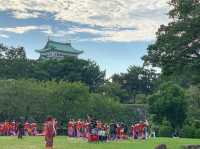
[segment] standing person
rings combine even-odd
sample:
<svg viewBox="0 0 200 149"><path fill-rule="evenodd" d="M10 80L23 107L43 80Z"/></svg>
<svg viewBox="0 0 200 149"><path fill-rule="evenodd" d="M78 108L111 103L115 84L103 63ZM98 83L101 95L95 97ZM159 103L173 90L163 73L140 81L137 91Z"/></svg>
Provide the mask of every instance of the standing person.
<svg viewBox="0 0 200 149"><path fill-rule="evenodd" d="M15 124L16 126L15 121L14 121L12 122L11 123L10 134L11 136L15 136L16 134L16 129Z"/></svg>
<svg viewBox="0 0 200 149"><path fill-rule="evenodd" d="M9 122L6 120L4 123L4 134L5 136L9 136Z"/></svg>
<svg viewBox="0 0 200 149"><path fill-rule="evenodd" d="M3 129L4 126L1 122L0 124L0 136L4 135L3 134L4 128Z"/></svg>
<svg viewBox="0 0 200 149"><path fill-rule="evenodd" d="M24 130L25 136L28 136L30 133L30 124L27 120L24 125Z"/></svg>
<svg viewBox="0 0 200 149"><path fill-rule="evenodd" d="M156 138L156 134L155 129L152 129L151 131L151 135L149 135L155 139Z"/></svg>
<svg viewBox="0 0 200 149"><path fill-rule="evenodd" d="M81 134L81 129L82 123L80 119L77 121L76 129L77 131L77 137L81 137L82 133Z"/></svg>
<svg viewBox="0 0 200 149"><path fill-rule="evenodd" d="M128 139L128 127L124 122L123 125L123 139Z"/></svg>
<svg viewBox="0 0 200 149"><path fill-rule="evenodd" d="M46 121L45 126L45 132L44 130L45 134L46 148L47 149L53 149L53 139L55 136L55 125L54 127L55 123L54 125L54 119L50 116L49 116Z"/></svg>
<svg viewBox="0 0 200 149"><path fill-rule="evenodd" d="M121 130L122 128L120 123L118 123L117 126L116 131L117 135L117 139L121 139Z"/></svg>
<svg viewBox="0 0 200 149"><path fill-rule="evenodd" d="M18 139L22 139L22 137L24 133L24 126L22 122L19 122L17 127Z"/></svg>
<svg viewBox="0 0 200 149"><path fill-rule="evenodd" d="M111 140L115 140L116 138L117 129L117 125L114 123L113 122L110 126L110 134Z"/></svg>
<svg viewBox="0 0 200 149"><path fill-rule="evenodd" d="M149 124L148 120L145 120L144 125L145 126L144 129L144 133L145 139L148 139L148 130Z"/></svg>
<svg viewBox="0 0 200 149"><path fill-rule="evenodd" d="M73 137L74 131L73 127L73 123L71 119L69 120L71 121L69 121L67 126L68 134L69 137Z"/></svg>
<svg viewBox="0 0 200 149"><path fill-rule="evenodd" d="M54 117L53 122L54 126L53 124L54 128L55 136L57 135L58 123L57 119L55 118Z"/></svg>
<svg viewBox="0 0 200 149"><path fill-rule="evenodd" d="M133 140L135 135L134 128L134 124L132 124L131 127L131 133Z"/></svg>
<svg viewBox="0 0 200 149"><path fill-rule="evenodd" d="M32 123L31 126L32 132L32 136L36 136L38 134L37 129L37 123Z"/></svg>

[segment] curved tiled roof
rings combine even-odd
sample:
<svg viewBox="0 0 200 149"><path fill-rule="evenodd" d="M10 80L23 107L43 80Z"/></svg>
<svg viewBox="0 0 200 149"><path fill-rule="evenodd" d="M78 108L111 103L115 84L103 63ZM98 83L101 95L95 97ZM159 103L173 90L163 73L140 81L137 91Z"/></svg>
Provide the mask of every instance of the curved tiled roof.
<svg viewBox="0 0 200 149"><path fill-rule="evenodd" d="M48 41L44 48L39 50L35 50L40 53L41 53L54 50L57 51L65 52L66 53L70 53L79 54L83 53L83 51L77 50L71 46L71 43L63 43L50 40L48 40Z"/></svg>

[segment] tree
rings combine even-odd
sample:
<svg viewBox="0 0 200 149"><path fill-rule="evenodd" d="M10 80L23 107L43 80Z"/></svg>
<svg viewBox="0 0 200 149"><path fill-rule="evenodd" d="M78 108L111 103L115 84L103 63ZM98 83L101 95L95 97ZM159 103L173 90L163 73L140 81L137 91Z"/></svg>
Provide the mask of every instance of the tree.
<svg viewBox="0 0 200 149"><path fill-rule="evenodd" d="M89 113L93 117L101 120L107 122L111 122L112 120L119 121L134 121L139 118L141 118L140 113L138 111L139 107L129 107L122 105L111 97L95 93L90 93L89 88L85 85L79 82L73 82L73 83L62 81L43 81L29 80L20 79L16 80L0 80L0 121L9 120L14 120L20 117L24 117L26 119L40 122L44 122L46 116L51 115L56 117L61 124L63 124L71 118L78 119L85 119ZM66 128L66 125L63 126Z"/></svg>
<svg viewBox="0 0 200 149"><path fill-rule="evenodd" d="M149 104L150 114L154 115L153 116L154 121L160 124L162 123L162 121L166 119L166 120L170 122L171 126L175 129L177 129L181 128L186 118L187 108L187 104L185 92L181 87L170 82L169 82L162 84L159 90L155 93L149 97Z"/></svg>
<svg viewBox="0 0 200 149"><path fill-rule="evenodd" d="M16 47L18 48L11 47L7 47L2 44L0 44L0 59L7 59L11 60L18 59L26 59L26 55L24 47Z"/></svg>
<svg viewBox="0 0 200 149"><path fill-rule="evenodd" d="M5 57L5 51L7 50L7 46L6 48L3 44L0 44L0 59L1 59Z"/></svg>
<svg viewBox="0 0 200 149"><path fill-rule="evenodd" d="M0 78L7 79L34 79L42 81L54 80L58 81L58 82L62 80L72 82L80 82L84 83L89 86L90 90L90 91L94 91L100 86L104 83L105 73L105 71L101 71L98 65L92 61L73 58L68 57L68 58L61 60L55 60L41 61L37 60L17 59L0 59L0 65L1 63L0 72Z"/></svg>
<svg viewBox="0 0 200 149"><path fill-rule="evenodd" d="M111 82L107 81L108 82L104 83L105 84L99 87L97 92L102 94L103 95L111 97L118 101L120 101L122 103L127 102L129 98L128 95L127 91L126 90L121 88L120 84L115 82Z"/></svg>
<svg viewBox="0 0 200 149"><path fill-rule="evenodd" d="M47 77L46 79L50 80L54 79L59 81L60 80L68 81L71 82L75 82L79 81L88 85L91 91L95 91L98 87L104 83L105 73L105 71L101 71L99 67L96 63L92 61L74 58L67 57L67 58L58 61L58 60L39 61L38 64L38 68L37 72L39 72L39 75L34 76L37 77L41 77L43 73Z"/></svg>
<svg viewBox="0 0 200 149"><path fill-rule="evenodd" d="M200 29L199 31L200 23L200 0L170 0L170 4L173 9L169 12L169 16L173 19L168 25L161 25L157 33L157 37L156 42L148 47L148 54L143 57L145 65L150 65L162 68L162 72L165 77L172 76L173 79L179 79L183 76L182 81L189 84L191 83L195 84L195 83L200 81L200 69L198 69L200 65Z"/></svg>
<svg viewBox="0 0 200 149"><path fill-rule="evenodd" d="M197 86L190 86L190 87L187 91L189 98L189 103L187 116L188 121L193 121L191 120L199 121L200 123L200 85L195 85Z"/></svg>
<svg viewBox="0 0 200 149"><path fill-rule="evenodd" d="M158 74L154 71L156 70L148 69L147 69L143 67L134 66L130 66L127 71L129 72L118 75L114 75L112 78L113 82L116 82L120 84L122 89L126 90L127 91L129 96L129 100L133 100L133 103L137 102L136 101L136 95L139 94L143 94L147 95L151 93L152 93L153 89L154 91L155 84L154 84L158 77Z"/></svg>
<svg viewBox="0 0 200 149"><path fill-rule="evenodd" d="M38 66L37 61L33 60L21 59L0 59L0 66L1 64L0 71L0 78L3 79L23 79L34 78L36 79L36 77L35 78L38 69ZM45 80L44 74L43 74L41 75L40 76L44 78ZM42 71L44 70L39 70ZM39 77L39 75L37 76L38 77Z"/></svg>

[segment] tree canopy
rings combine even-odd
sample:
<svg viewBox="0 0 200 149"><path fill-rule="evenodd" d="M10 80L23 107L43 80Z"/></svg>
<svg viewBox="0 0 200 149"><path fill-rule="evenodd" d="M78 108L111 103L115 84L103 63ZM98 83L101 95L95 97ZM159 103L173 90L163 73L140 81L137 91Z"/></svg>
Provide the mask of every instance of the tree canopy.
<svg viewBox="0 0 200 149"><path fill-rule="evenodd" d="M73 83L62 81L42 81L19 79L21 80L0 80L0 121L7 120L15 120L22 117L28 120L33 121L43 122L46 118L47 115L51 115L57 118L61 124L64 123L71 118L77 119L82 118L86 118L88 114L95 118L108 122L115 121L122 121L128 123L128 122L137 121L141 118L141 114L138 112L138 108L122 106L119 102L113 99L112 97L90 92L87 86L79 82L73 82Z"/></svg>
<svg viewBox="0 0 200 149"><path fill-rule="evenodd" d="M149 105L151 114L153 114L153 118L156 123L161 124L165 119L168 120L173 127L174 128L181 128L186 118L187 108L187 103L186 96L184 91L181 87L170 82L169 82L162 84L158 91L149 97Z"/></svg>
<svg viewBox="0 0 200 149"><path fill-rule="evenodd" d="M75 82L80 82L84 83L89 86L90 90L95 91L98 87L104 83L105 77L105 72L100 70L99 66L94 62L89 60L85 60L74 58L72 58L68 57L68 58L61 60L53 60L41 61L37 60L17 59L0 59L1 66L0 69L0 78L3 79L29 79L44 80L46 81L51 80Z"/></svg>
<svg viewBox="0 0 200 149"><path fill-rule="evenodd" d="M0 59L7 59L11 60L16 59L26 59L26 55L24 47L16 47L18 48L4 46L3 44L0 44Z"/></svg>
<svg viewBox="0 0 200 149"><path fill-rule="evenodd" d="M173 9L168 13L172 21L167 25L161 25L157 33L157 37L156 42L148 47L148 54L143 57L144 61L145 61L145 65L150 65L155 66L161 68L164 76L174 75L176 79L177 78L183 75L183 80L189 80L183 82L195 83L200 81L199 79L200 69L198 69L200 64L200 29L199 31L200 25L200 0L171 0L169 4L170 4Z"/></svg>
<svg viewBox="0 0 200 149"><path fill-rule="evenodd" d="M116 74L112 76L113 83L114 81L122 86L120 87L128 93L128 101L133 100L133 103L135 103L136 96L137 94L141 94L148 95L152 93L155 87L155 83L159 75L155 70L151 69L147 69L143 67L135 66L130 66L127 71L127 73L122 73L119 75Z"/></svg>

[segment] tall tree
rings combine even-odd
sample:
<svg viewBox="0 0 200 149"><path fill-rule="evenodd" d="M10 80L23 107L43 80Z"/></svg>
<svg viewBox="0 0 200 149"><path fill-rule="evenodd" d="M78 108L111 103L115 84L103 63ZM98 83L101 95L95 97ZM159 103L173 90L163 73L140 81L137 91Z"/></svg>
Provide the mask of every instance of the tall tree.
<svg viewBox="0 0 200 149"><path fill-rule="evenodd" d="M175 129L181 128L186 118L187 108L187 104L185 91L179 86L169 82L166 83L162 84L159 90L151 96L149 98L149 106L150 112L153 116L154 122L157 122L158 124L162 123L163 120L168 120Z"/></svg>
<svg viewBox="0 0 200 149"><path fill-rule="evenodd" d="M143 94L147 95L151 93L154 89L155 82L158 77L158 74L154 71L156 70L148 69L147 69L143 67L134 66L130 66L127 71L127 73L125 73L118 75L113 75L112 79L113 81L118 83L121 85L122 89L124 89L128 92L129 98L129 100L133 100L134 104L135 103L136 95L139 94Z"/></svg>
<svg viewBox="0 0 200 149"><path fill-rule="evenodd" d="M181 75L185 78L181 80L188 80L188 82L196 83L200 81L200 77L198 77L200 74L200 69L198 69L200 65L200 29L199 31L200 25L200 0L171 0L169 4L173 9L169 13L169 15L172 20L168 25L161 25L157 33L157 38L156 42L148 47L148 54L143 57L144 61L145 61L145 65L150 65L162 68L163 75L166 76L172 76L170 75L178 76L179 79Z"/></svg>
<svg viewBox="0 0 200 149"><path fill-rule="evenodd" d="M188 119L190 120L192 119L197 121L197 119L200 123L200 85L196 85L198 86L191 86L187 91L187 92L189 96L189 104L190 102L188 109Z"/></svg>
<svg viewBox="0 0 200 149"><path fill-rule="evenodd" d="M106 82L101 86L98 88L98 92L102 94L103 95L105 95L111 97L116 100L121 102L122 103L126 103L129 99L129 97L127 91L124 89L122 89L120 84L115 82L110 82L108 81Z"/></svg>

